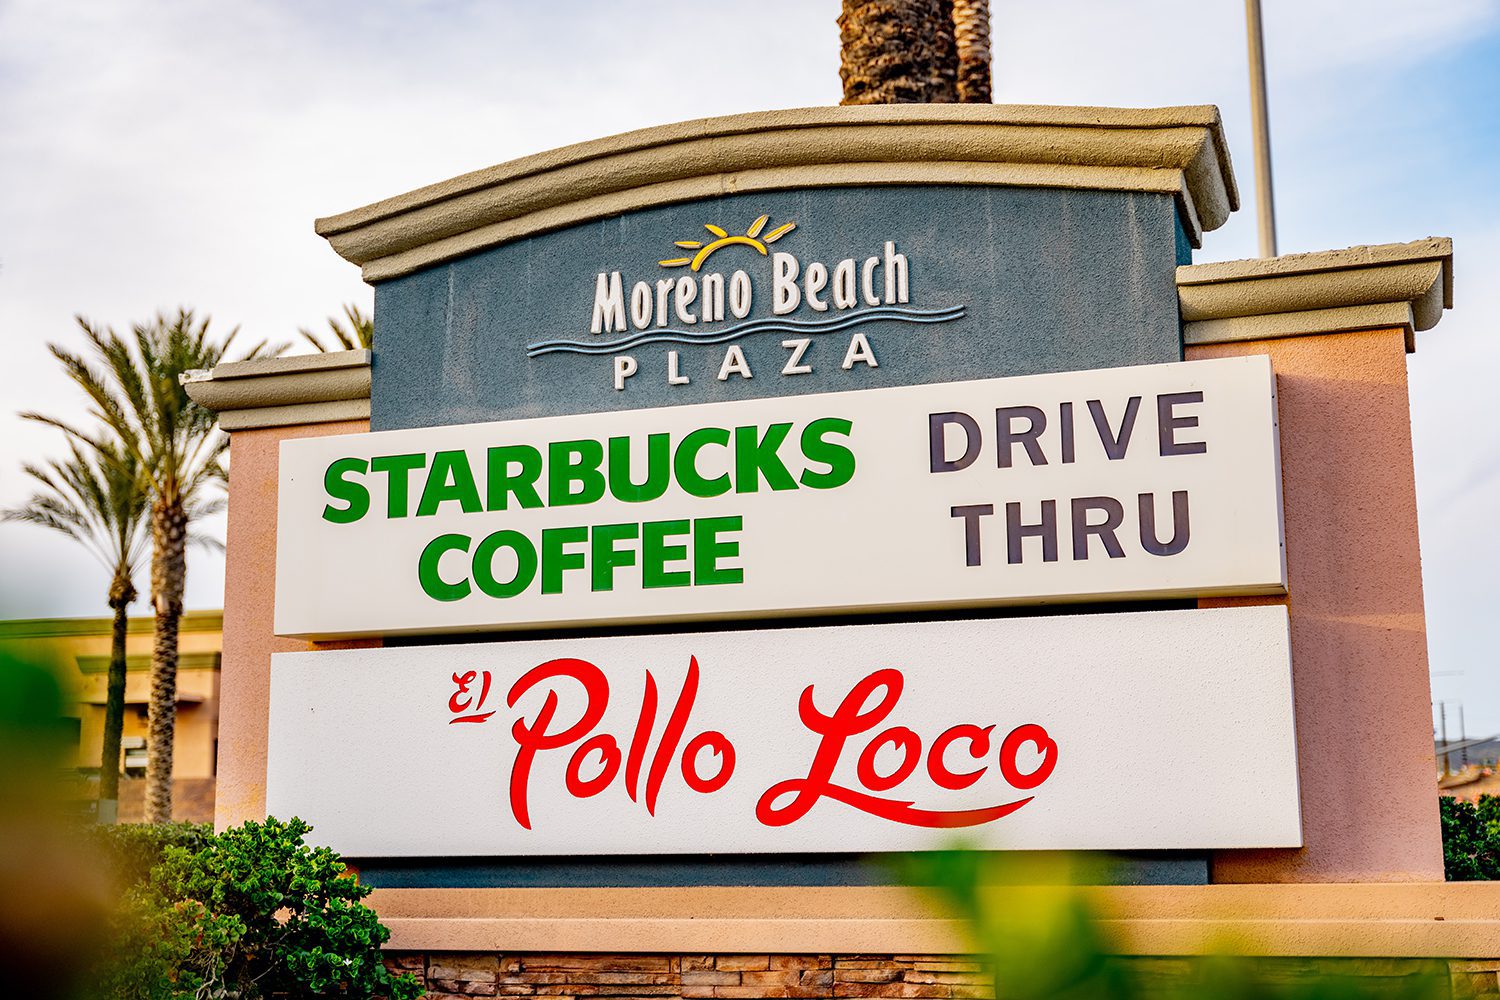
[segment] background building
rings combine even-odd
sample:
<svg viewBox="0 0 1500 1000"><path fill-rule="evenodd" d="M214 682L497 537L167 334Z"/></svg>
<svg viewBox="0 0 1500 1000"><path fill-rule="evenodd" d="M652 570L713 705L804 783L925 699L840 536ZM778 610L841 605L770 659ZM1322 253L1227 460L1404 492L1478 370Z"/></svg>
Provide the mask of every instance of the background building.
<svg viewBox="0 0 1500 1000"><path fill-rule="evenodd" d="M218 738L222 611L187 611L181 621L174 769L174 819L201 822L213 820ZM81 777L79 797L91 805L96 800L111 641L111 618L55 618L0 621L0 641L24 640L57 664L68 700L67 717L74 730L77 751L74 763ZM153 623L152 616L131 617L127 643L127 675L123 729L119 820L138 823L142 818Z"/></svg>

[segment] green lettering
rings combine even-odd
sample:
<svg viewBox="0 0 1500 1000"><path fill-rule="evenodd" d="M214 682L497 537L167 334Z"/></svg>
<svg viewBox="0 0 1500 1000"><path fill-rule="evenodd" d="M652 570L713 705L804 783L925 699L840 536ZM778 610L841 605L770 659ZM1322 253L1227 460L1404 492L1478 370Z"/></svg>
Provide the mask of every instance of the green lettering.
<svg viewBox="0 0 1500 1000"><path fill-rule="evenodd" d="M684 491L695 497L708 498L723 495L731 489L731 479L727 473L712 479L703 479L696 467L697 457L702 448L710 444L729 447L731 436L727 429L710 427L696 430L688 434L679 445L675 456L674 465L677 481Z"/></svg>
<svg viewBox="0 0 1500 1000"><path fill-rule="evenodd" d="M801 450L808 461L821 463L829 467L826 471L804 470L799 478L802 485L817 489L832 489L847 484L852 478L856 468L855 455L847 445L826 440L827 435L849 436L852 430L852 422L842 418L827 417L812 421L804 429L800 437Z"/></svg>
<svg viewBox="0 0 1500 1000"><path fill-rule="evenodd" d="M615 544L618 540L638 538L639 534L639 525L635 523L597 525L591 531L591 567L593 591L613 591L614 571L618 566L632 566L636 564L636 552L632 549L616 549Z"/></svg>
<svg viewBox="0 0 1500 1000"><path fill-rule="evenodd" d="M348 473L366 473L369 464L361 459L349 457L337 460L330 464L325 474L325 492L330 499L343 501L348 505L341 509L326 504L322 515L325 520L333 523L344 524L358 521L368 512L370 505L370 494L362 483L344 478Z"/></svg>
<svg viewBox="0 0 1500 1000"><path fill-rule="evenodd" d="M543 504L535 485L542 472L542 455L536 448L528 445L490 447L487 453L487 510L492 511L509 509L509 499L513 495L523 508L541 508ZM518 465L517 471L511 472L512 464Z"/></svg>
<svg viewBox="0 0 1500 1000"><path fill-rule="evenodd" d="M477 486L465 450L448 450L435 452L417 512L418 517L434 515L442 502L456 500L460 503L464 513L476 513L484 509L478 494Z"/></svg>
<svg viewBox="0 0 1500 1000"><path fill-rule="evenodd" d="M603 444L594 440L553 442L549 445L548 464L548 506L584 505L597 501L604 495L606 484L604 475L600 470L604 454ZM544 555L544 583L546 570L546 560ZM574 490L575 483L580 489Z"/></svg>
<svg viewBox="0 0 1500 1000"><path fill-rule="evenodd" d="M475 583L484 594L497 598L508 598L524 592L534 580L538 563L536 550L529 538L517 531L506 529L492 533L481 541L475 550L473 560L473 578ZM515 573L508 582L501 583L494 574L494 557L501 548L508 548L514 552L517 565Z"/></svg>
<svg viewBox="0 0 1500 1000"><path fill-rule="evenodd" d="M718 536L724 532L737 532L742 530L742 517L737 516L696 519L693 523L693 581L696 586L743 583L743 569L736 567L721 567L717 564L720 559L738 556L740 549L739 540L721 541Z"/></svg>
<svg viewBox="0 0 1500 1000"><path fill-rule="evenodd" d="M678 520L647 522L643 525L642 546L642 572L643 588L651 589L688 586L692 584L690 571L666 571L665 566L666 562L686 559L687 545L666 545L665 540L667 536L687 535L690 530L690 521Z"/></svg>
<svg viewBox="0 0 1500 1000"><path fill-rule="evenodd" d="M563 552L563 545L586 542L588 537L588 528L579 526L544 529L541 537L542 563L542 581L541 594L556 594L562 592L562 575L565 570L583 568L586 561L583 552Z"/></svg>
<svg viewBox="0 0 1500 1000"><path fill-rule="evenodd" d="M470 593L471 587L467 577L457 583L448 583L439 576L439 563L443 555L450 551L468 552L471 540L468 536L457 534L445 534L437 537L425 547L419 559L418 575L420 584L424 592L434 600L449 602L462 599Z"/></svg>
<svg viewBox="0 0 1500 1000"><path fill-rule="evenodd" d="M735 488L738 493L757 493L762 477L773 491L796 490L797 484L782 462L777 452L787 436L792 426L791 422L771 424L762 436L757 437L757 428L753 426L737 427L734 432L735 450Z"/></svg>
<svg viewBox="0 0 1500 1000"><path fill-rule="evenodd" d="M632 482L630 474L631 442L630 437L614 437L609 439L609 488L614 497L625 502L646 502L661 498L670 483L670 436L664 433L650 434L647 440L647 467L645 481L638 485Z"/></svg>
<svg viewBox="0 0 1500 1000"><path fill-rule="evenodd" d="M370 472L387 474L387 518L403 518L407 516L409 504L409 480L411 471L425 467L426 454L403 454L405 455L379 456L370 459Z"/></svg>

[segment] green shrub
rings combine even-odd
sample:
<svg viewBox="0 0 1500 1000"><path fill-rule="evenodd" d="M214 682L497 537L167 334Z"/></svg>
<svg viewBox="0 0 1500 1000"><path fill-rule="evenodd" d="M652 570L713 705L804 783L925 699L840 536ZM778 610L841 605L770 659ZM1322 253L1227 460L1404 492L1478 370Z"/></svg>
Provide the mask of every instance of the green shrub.
<svg viewBox="0 0 1500 1000"><path fill-rule="evenodd" d="M1444 796L1439 798L1446 879L1450 881L1500 880L1500 796L1482 795L1475 803Z"/></svg>
<svg viewBox="0 0 1500 1000"><path fill-rule="evenodd" d="M115 953L99 984L104 995L137 998L294 996L411 1000L422 992L413 976L393 976L383 964L379 947L390 937L372 910L360 902L372 890L359 884L333 850L307 846L303 838L312 829L298 818L285 822L270 818L207 837L195 851L180 844L166 843L147 880L127 892L115 926Z"/></svg>

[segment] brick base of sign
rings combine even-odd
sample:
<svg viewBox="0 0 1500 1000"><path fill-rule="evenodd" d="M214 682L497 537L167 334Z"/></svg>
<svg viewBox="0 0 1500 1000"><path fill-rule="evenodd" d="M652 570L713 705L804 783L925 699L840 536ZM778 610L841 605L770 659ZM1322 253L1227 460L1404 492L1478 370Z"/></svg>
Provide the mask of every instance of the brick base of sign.
<svg viewBox="0 0 1500 1000"><path fill-rule="evenodd" d="M423 983L428 998L488 996L517 997L679 998L745 1000L756 998L973 998L985 1000L996 997L995 983L983 964L969 956L857 955L697 955L429 953L389 952L385 961L394 971L414 973ZM1356 976L1390 984L1419 974L1431 966L1418 959L1266 958L1255 960L1261 978L1279 982L1300 982L1324 976ZM1452 1000L1500 1000L1499 961L1447 961ZM1191 960L1171 957L1131 957L1148 997L1156 993L1176 995L1192 974Z"/></svg>
<svg viewBox="0 0 1500 1000"><path fill-rule="evenodd" d="M467 996L754 998L993 998L993 982L980 963L968 957L853 955L654 955L622 954L488 954L434 953L387 953L387 964L395 971L412 972L422 979L430 997Z"/></svg>

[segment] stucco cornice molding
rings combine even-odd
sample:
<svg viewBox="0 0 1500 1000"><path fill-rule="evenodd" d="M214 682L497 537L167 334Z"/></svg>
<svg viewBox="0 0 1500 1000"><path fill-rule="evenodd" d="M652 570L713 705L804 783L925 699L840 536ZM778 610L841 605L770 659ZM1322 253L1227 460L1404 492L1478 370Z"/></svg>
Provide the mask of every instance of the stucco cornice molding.
<svg viewBox="0 0 1500 1000"><path fill-rule="evenodd" d="M1137 109L995 105L891 105L795 109L704 119L644 129L521 158L317 221L316 229L340 255L362 267L366 282L390 279L470 253L583 222L645 208L732 193L855 185L973 184L1169 193L1176 197L1184 227L1195 246L1238 206L1238 193L1217 107L1207 106Z"/></svg>
<svg viewBox="0 0 1500 1000"><path fill-rule="evenodd" d="M114 620L108 617L87 617L83 618L58 618L24 619L0 621L0 640L21 639L39 639L65 637L110 637ZM222 630L223 611L185 611L179 621L179 632L217 632ZM155 618L150 616L136 616L128 619L127 633L131 635L151 634L154 630Z"/></svg>
<svg viewBox="0 0 1500 1000"><path fill-rule="evenodd" d="M198 670L215 670L220 669L222 654L216 651L179 651L177 669L182 672ZM102 674L108 672L112 657L108 654L79 655L74 658L81 674ZM148 672L153 668L153 653L131 654L126 657L126 672Z"/></svg>
<svg viewBox="0 0 1500 1000"><path fill-rule="evenodd" d="M1370 246L1268 258L1178 267L1176 277L1185 344L1195 345L1380 328L1402 327L1406 334L1408 351L1415 349L1414 332L1432 328L1453 302L1452 245L1449 239L1434 237L1407 243Z"/></svg>
<svg viewBox="0 0 1500 1000"><path fill-rule="evenodd" d="M690 953L795 953L954 954L973 948L966 926L935 911L929 899L897 887L653 887L649 888L441 888L376 889L369 902L392 933L386 948L403 951L592 951ZM1500 884L1438 883L1360 883L1096 887L1084 891L1121 955L1199 955L1230 940L1245 955L1491 959L1499 926Z"/></svg>
<svg viewBox="0 0 1500 1000"><path fill-rule="evenodd" d="M227 363L206 371L192 371L183 376L184 387L194 401L220 414L220 426L226 431L368 419L371 378L369 349Z"/></svg>

